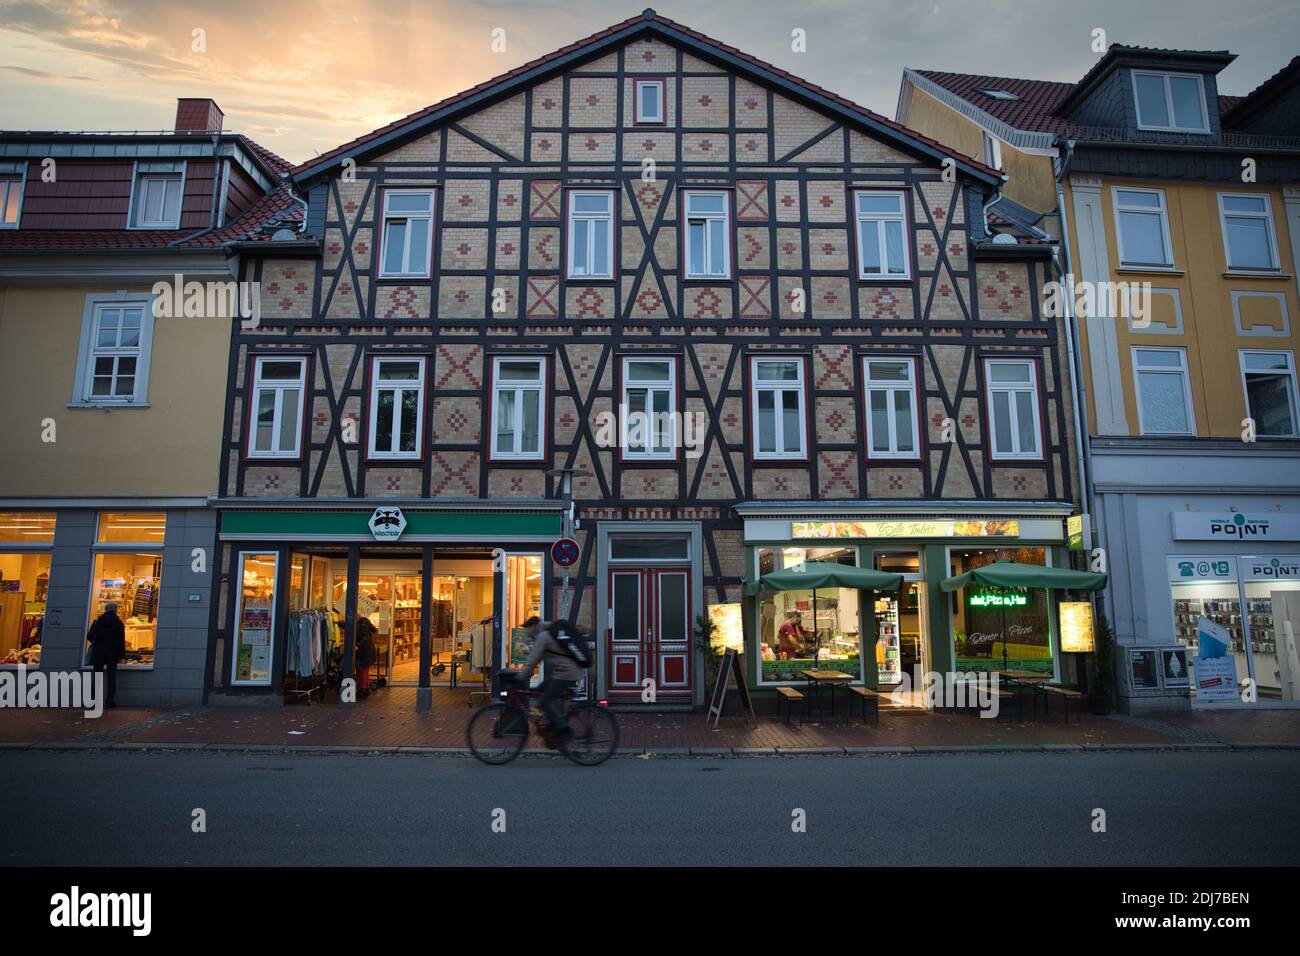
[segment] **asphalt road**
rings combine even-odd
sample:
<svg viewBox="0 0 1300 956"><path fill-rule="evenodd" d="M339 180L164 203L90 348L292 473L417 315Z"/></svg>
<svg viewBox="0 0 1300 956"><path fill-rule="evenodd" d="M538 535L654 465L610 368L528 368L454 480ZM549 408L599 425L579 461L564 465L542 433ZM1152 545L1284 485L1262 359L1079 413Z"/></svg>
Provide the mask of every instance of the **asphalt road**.
<svg viewBox="0 0 1300 956"><path fill-rule="evenodd" d="M502 864L689 865L1298 865L1300 857L1300 752L1019 753L890 757L785 757L653 759L617 758L598 768L581 768L553 758L525 758L498 769L462 757L168 753L25 752L0 754L0 865L18 865ZM206 834L191 831L195 808L206 811ZM1106 833L1094 833L1092 823L1097 807L1106 812ZM804 810L806 832L792 832L795 810Z"/></svg>

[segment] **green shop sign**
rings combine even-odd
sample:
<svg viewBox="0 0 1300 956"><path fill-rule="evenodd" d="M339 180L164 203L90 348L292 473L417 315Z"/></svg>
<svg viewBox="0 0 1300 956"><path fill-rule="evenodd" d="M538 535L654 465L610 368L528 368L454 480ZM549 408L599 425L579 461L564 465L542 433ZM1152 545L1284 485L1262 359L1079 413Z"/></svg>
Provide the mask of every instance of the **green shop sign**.
<svg viewBox="0 0 1300 956"><path fill-rule="evenodd" d="M968 600L968 605L972 607L1023 607L1027 605L1027 595L1020 593L999 593L983 591L972 592Z"/></svg>
<svg viewBox="0 0 1300 956"><path fill-rule="evenodd" d="M553 540L561 535L561 515L557 512L524 513L518 512L457 512L404 510L403 515L406 523L400 535L401 540L436 538L476 539L485 543L504 540L537 539ZM350 540L375 541L370 524L375 509L352 511L226 511L221 518L221 537L229 539Z"/></svg>

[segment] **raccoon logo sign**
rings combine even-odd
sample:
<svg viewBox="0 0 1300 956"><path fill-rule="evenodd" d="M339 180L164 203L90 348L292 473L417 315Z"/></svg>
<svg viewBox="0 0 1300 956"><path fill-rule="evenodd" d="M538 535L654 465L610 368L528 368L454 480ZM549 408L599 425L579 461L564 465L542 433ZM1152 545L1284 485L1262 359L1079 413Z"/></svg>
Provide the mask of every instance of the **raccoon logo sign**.
<svg viewBox="0 0 1300 956"><path fill-rule="evenodd" d="M376 508L368 523L372 536L378 541L390 541L398 539L405 529L407 524L406 520L401 510L397 508Z"/></svg>

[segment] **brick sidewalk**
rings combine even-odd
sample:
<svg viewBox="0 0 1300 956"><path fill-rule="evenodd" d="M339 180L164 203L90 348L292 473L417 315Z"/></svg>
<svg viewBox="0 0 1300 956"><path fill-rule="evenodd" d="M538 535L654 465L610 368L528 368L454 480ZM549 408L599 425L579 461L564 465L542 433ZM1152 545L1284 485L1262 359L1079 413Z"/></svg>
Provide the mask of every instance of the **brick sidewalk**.
<svg viewBox="0 0 1300 956"><path fill-rule="evenodd" d="M983 719L974 716L894 712L884 709L879 726L836 723L787 724L764 716L754 728L738 717L725 717L716 731L702 715L619 713L622 751L666 754L708 750L797 752L804 749L879 748L894 750L969 748L1237 745L1263 744L1300 746L1300 711L1197 711L1144 718L1083 716L1066 724L1055 711L1051 720L1016 721ZM0 710L0 745L201 746L234 747L465 748L465 727L474 710L466 705L464 692L435 688L433 710L417 713L413 688L387 688L346 712L331 703L264 708L209 707L190 710L116 709L93 721L76 711ZM533 738L529 747L541 749L541 742Z"/></svg>

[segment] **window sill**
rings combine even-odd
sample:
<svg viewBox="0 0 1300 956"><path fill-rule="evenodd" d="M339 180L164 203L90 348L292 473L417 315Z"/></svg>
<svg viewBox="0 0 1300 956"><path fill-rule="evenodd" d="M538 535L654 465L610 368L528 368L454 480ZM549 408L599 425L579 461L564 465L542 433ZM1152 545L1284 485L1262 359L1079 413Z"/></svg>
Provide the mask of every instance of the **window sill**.
<svg viewBox="0 0 1300 956"><path fill-rule="evenodd" d="M1173 267L1149 266L1127 265L1122 265L1116 269L1116 273L1133 274L1148 274L1182 276L1186 274L1185 270L1177 269Z"/></svg>
<svg viewBox="0 0 1300 956"><path fill-rule="evenodd" d="M685 276L681 281L686 283L719 284L729 283L735 281L734 277L729 276Z"/></svg>
<svg viewBox="0 0 1300 956"><path fill-rule="evenodd" d="M428 274L423 275L411 275L407 276L397 275L381 275L376 278L376 282L381 283L396 283L400 284L421 283L432 283L432 276Z"/></svg>
<svg viewBox="0 0 1300 956"><path fill-rule="evenodd" d="M1289 280L1294 278L1293 274L1282 273L1277 271L1252 271L1230 270L1221 274L1226 278L1245 278L1271 280Z"/></svg>
<svg viewBox="0 0 1300 956"><path fill-rule="evenodd" d="M80 409L112 411L118 409L146 409L150 407L150 403L146 402L71 402L65 407L76 410Z"/></svg>
<svg viewBox="0 0 1300 956"><path fill-rule="evenodd" d="M864 284L887 284L910 285L913 277L902 275L878 276L868 276L858 275L857 282Z"/></svg>

